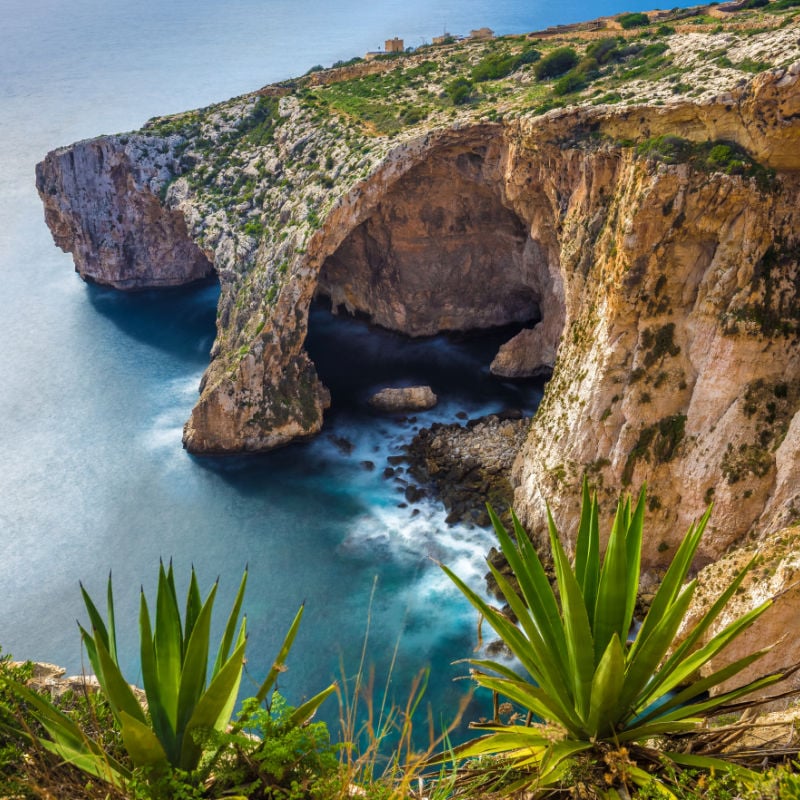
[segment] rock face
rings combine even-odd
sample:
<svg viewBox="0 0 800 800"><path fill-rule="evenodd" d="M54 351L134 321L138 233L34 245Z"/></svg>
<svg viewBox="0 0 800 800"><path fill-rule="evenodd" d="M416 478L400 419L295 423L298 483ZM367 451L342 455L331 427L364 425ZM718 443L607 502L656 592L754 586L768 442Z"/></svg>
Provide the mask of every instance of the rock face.
<svg viewBox="0 0 800 800"><path fill-rule="evenodd" d="M419 411L433 408L439 400L429 385L416 387L394 388L386 388L374 394L368 401L371 406L379 410L388 412Z"/></svg>
<svg viewBox="0 0 800 800"><path fill-rule="evenodd" d="M726 647L704 670L704 674L709 674L762 648L771 647L770 651L733 678L717 688L716 692L727 691L747 683L766 673L783 670L800 663L800 643L792 628L800 610L800 556L796 548L798 531L795 526L772 533L756 544L751 544L704 568L698 575L698 587L687 616L687 624L694 624L699 621L737 573L755 557L755 564L723 613L705 635L702 644L708 641L730 622L753 610L770 598L774 602L752 627ZM783 691L800 686L800 677L796 672L791 678L761 692L761 696L773 696Z"/></svg>
<svg viewBox="0 0 800 800"><path fill-rule="evenodd" d="M371 216L352 231L335 253L324 260L317 291L330 297L334 306L369 315L373 323L413 336L432 335L445 330L464 330L525 321L539 316L539 294L530 277L538 270L530 263L539 256L521 219L501 201L503 138L493 134L482 144L469 135L465 142L434 149L424 161L412 167L384 193Z"/></svg>
<svg viewBox="0 0 800 800"><path fill-rule="evenodd" d="M145 136L103 137L51 152L36 168L36 185L45 207L45 218L58 247L73 254L76 270L84 279L121 289L138 289L181 285L213 275L213 266L206 255L189 236L184 214L164 207L158 196L158 186L175 166L168 147L161 153L161 142Z"/></svg>
<svg viewBox="0 0 800 800"><path fill-rule="evenodd" d="M651 484L648 536L643 553L646 568L658 570L690 523L713 497L716 509L701 549L701 560L716 559L750 530L765 531L794 517L798 494L797 455L794 420L800 402L797 348L798 230L800 219L792 198L800 186L800 148L784 146L791 131L800 136L795 110L784 118L778 109L795 109L800 93L796 71L761 75L745 90L705 106L624 113L601 122L600 130L613 137L662 135L668 131L701 139L736 138L761 154L776 153L774 182L760 182L697 169L688 163L672 164L603 151L562 150L559 178L541 179L548 195L563 198L557 249L567 314L554 374L515 468L515 505L531 530L543 530L545 500L549 501L560 530L575 530L579 508L578 487L585 473L599 488L608 514L620 487ZM531 202L526 183L538 159L555 151L538 142L507 195L522 204Z"/></svg>

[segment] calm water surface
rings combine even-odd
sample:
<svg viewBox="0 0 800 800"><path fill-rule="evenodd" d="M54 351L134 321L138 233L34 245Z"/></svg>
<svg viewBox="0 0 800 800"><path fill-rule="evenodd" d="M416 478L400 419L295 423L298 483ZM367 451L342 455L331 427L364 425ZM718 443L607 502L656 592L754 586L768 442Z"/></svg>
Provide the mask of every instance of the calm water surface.
<svg viewBox="0 0 800 800"><path fill-rule="evenodd" d="M216 287L127 295L83 284L72 271L71 259L53 246L34 187L34 164L50 149L85 137L136 128L151 116L202 106L364 51L395 35L416 46L447 29L456 34L487 24L499 33L519 32L617 11L645 9L647 2L546 3L505 0L400 0L313 2L306 0L60 0L0 0L0 483L0 647L20 657L53 661L77 671L83 662L74 620L82 615L77 581L99 595L109 568L114 570L125 657L135 680L135 607L140 583L151 589L159 557L173 558L183 585L192 562L205 586L221 575L220 604L231 601L245 562L252 570L246 604L250 634L249 669L255 680L263 676L298 605L305 600L307 614L282 688L292 701L329 683L342 658L348 672L357 661L375 585L369 652L381 682L396 642L400 641L393 687L401 698L419 667L434 667L429 698L438 710L451 705L464 685L453 687L451 660L468 655L474 643L473 614L442 578L430 558L442 559L479 585L488 533L444 525L444 512L433 503L402 510L397 485L381 478L385 459L413 434L414 423L377 419L362 407L367 392L383 381L429 380L442 395L442 404L415 424L450 418L460 409L473 415L508 406L535 407L540 388L498 384L486 375L490 346L441 338L412 345L316 310L308 344L335 396L328 429L354 443L354 453L345 456L328 435L265 457L223 460L195 460L180 449L181 428L194 402L214 332ZM363 369L347 374L332 356L346 349Z"/></svg>

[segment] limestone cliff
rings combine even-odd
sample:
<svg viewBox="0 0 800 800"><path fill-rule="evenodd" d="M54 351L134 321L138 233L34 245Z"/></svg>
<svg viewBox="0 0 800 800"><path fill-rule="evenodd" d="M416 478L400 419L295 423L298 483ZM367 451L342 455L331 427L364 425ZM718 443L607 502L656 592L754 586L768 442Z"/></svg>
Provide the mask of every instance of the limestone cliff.
<svg viewBox="0 0 800 800"><path fill-rule="evenodd" d="M175 167L171 152L159 139L138 135L122 137L103 137L51 152L36 168L37 187L45 207L45 219L58 246L73 255L76 269L84 279L124 289L181 285L211 275L214 269L206 254L189 238L184 214L165 207L159 200L158 188Z"/></svg>
<svg viewBox="0 0 800 800"><path fill-rule="evenodd" d="M535 62L562 41L518 38L426 51L377 68L314 75L197 111L151 121L138 133L83 142L51 153L37 168L37 183L56 242L73 253L78 271L87 278L127 289L185 282L215 271L221 285L216 341L183 442L194 453L264 451L319 431L329 398L304 348L310 302L316 293L329 296L335 306L409 335L540 320L500 349L492 368L500 376L554 372L514 470L515 504L526 522L537 531L547 498L563 531L575 520L577 487L587 472L607 503L624 486L653 485L646 563L656 573L687 524L713 498L718 506L701 557L713 560L747 533L773 529L797 515L800 385L797 352L800 158L800 49L796 19L757 11L744 22L646 34L627 44L596 31L570 43L584 60L573 89L536 77ZM469 75L470 102L453 104L453 73Z"/></svg>

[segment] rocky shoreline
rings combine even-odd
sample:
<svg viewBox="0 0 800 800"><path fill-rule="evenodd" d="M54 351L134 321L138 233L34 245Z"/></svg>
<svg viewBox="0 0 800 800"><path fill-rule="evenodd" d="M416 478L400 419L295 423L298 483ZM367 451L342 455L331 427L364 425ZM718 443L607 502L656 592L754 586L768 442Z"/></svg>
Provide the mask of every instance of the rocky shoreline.
<svg viewBox="0 0 800 800"><path fill-rule="evenodd" d="M510 411L470 420L466 423L434 424L428 428L421 429L406 448L406 458L409 476L425 487L429 487L444 505L448 513L446 522L453 524L458 522L485 527L491 525L485 503L490 503L500 516L507 516L513 500L513 488L510 480L513 463L525 440L530 423L519 411Z"/></svg>

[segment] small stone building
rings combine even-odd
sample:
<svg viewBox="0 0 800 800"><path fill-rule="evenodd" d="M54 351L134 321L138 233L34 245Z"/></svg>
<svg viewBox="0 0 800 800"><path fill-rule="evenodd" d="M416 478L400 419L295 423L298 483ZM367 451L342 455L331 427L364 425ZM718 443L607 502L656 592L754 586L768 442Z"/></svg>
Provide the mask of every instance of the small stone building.
<svg viewBox="0 0 800 800"><path fill-rule="evenodd" d="M490 39L494 37L494 31L487 27L482 27L482 28L470 31L470 38L477 39Z"/></svg>
<svg viewBox="0 0 800 800"><path fill-rule="evenodd" d="M400 53L404 52L404 41L396 36L395 38L391 39L385 40L385 53Z"/></svg>

